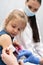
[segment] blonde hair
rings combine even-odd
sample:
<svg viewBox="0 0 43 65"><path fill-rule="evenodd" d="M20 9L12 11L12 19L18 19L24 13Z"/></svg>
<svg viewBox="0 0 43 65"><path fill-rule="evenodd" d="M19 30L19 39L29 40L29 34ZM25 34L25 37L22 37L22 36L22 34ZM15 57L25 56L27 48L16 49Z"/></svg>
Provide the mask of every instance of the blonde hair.
<svg viewBox="0 0 43 65"><path fill-rule="evenodd" d="M24 12L21 11L17 9L15 10L13 10L6 19L5 21L4 28L6 28L7 24L13 19L20 19L24 22L25 26L24 28L25 28L28 20L27 17Z"/></svg>

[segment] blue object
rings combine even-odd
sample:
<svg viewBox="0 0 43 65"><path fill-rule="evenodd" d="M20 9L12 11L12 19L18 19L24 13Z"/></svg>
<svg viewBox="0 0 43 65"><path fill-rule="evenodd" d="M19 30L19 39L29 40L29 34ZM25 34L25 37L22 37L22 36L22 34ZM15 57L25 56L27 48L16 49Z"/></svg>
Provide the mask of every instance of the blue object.
<svg viewBox="0 0 43 65"><path fill-rule="evenodd" d="M2 61L1 56L3 47L1 45L0 48L0 65L7 65Z"/></svg>
<svg viewBox="0 0 43 65"><path fill-rule="evenodd" d="M1 57L3 47L1 45L0 47L0 59Z"/></svg>
<svg viewBox="0 0 43 65"><path fill-rule="evenodd" d="M24 63L28 62L36 64L40 64L40 59L37 57L33 55L31 55L31 56L27 58L23 61Z"/></svg>
<svg viewBox="0 0 43 65"><path fill-rule="evenodd" d="M24 50L20 51L20 54L18 55L18 59L19 59L23 56L27 57L26 58L26 59L23 60L24 63L29 62L35 64L40 64L40 59L32 54L30 51L26 50Z"/></svg>
<svg viewBox="0 0 43 65"><path fill-rule="evenodd" d="M19 56L18 54L17 59L19 59L23 56L28 57L33 54L29 51L27 50L20 50L19 52Z"/></svg>
<svg viewBox="0 0 43 65"><path fill-rule="evenodd" d="M35 14L35 12L32 12L29 8L29 7L25 5L24 12L25 12L27 16L34 16Z"/></svg>

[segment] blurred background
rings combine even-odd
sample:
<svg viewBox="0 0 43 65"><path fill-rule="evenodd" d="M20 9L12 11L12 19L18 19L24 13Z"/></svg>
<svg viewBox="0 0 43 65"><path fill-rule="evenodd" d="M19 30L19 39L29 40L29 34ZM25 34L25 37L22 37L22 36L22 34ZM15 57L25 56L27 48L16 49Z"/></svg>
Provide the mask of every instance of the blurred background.
<svg viewBox="0 0 43 65"><path fill-rule="evenodd" d="M9 13L11 11L16 8L23 8L25 0L0 0L0 31L2 29L3 25L3 23L6 17ZM40 8L36 15L36 19L38 24L41 37L42 42L43 40L43 0L42 1L42 3Z"/></svg>

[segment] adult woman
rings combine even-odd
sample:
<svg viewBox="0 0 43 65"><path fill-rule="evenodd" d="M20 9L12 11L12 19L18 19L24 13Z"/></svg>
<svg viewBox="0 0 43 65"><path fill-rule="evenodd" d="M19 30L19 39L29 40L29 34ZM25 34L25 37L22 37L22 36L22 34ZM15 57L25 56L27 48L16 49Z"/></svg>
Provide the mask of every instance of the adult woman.
<svg viewBox="0 0 43 65"><path fill-rule="evenodd" d="M40 42L40 38L39 31L37 25L35 14L38 10L41 4L41 0L26 0L25 4L24 11L26 14L28 18L28 21L27 26L22 34L16 37L16 38L19 42L20 43L22 44L24 48L31 50L33 53L39 57L43 57L43 55L42 46ZM31 11L30 12L30 10L31 10Z"/></svg>

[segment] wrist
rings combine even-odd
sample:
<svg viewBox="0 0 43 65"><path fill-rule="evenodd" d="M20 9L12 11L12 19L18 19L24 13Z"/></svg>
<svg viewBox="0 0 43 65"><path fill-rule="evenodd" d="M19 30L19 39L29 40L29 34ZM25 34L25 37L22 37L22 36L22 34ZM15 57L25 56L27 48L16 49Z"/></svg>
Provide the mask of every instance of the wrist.
<svg viewBox="0 0 43 65"><path fill-rule="evenodd" d="M12 62L12 64L10 65L19 65L18 62Z"/></svg>
<svg viewBox="0 0 43 65"><path fill-rule="evenodd" d="M15 62L13 63L13 62L5 65L18 65L18 61L16 64Z"/></svg>
<svg viewBox="0 0 43 65"><path fill-rule="evenodd" d="M40 65L43 65L43 57L40 61Z"/></svg>

